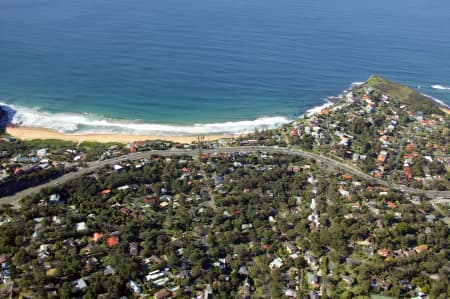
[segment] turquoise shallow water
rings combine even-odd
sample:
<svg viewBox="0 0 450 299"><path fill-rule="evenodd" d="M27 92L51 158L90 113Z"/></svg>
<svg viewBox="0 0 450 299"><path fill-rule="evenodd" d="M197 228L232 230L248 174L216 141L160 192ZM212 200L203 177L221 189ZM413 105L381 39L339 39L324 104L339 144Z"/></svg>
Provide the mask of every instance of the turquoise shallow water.
<svg viewBox="0 0 450 299"><path fill-rule="evenodd" d="M420 91L450 104L450 2L446 0L373 1L369 3L353 0L340 1L290 0L275 1L265 0L230 1L218 0L201 1L183 0L128 1L92 0L63 1L51 0L1 0L0 8L0 101L12 105L17 111L14 121L33 126L42 126L68 132L119 132L169 134L234 132L278 125L322 103L325 97L338 93L355 81L363 81L373 74L383 75L414 87L421 86Z"/></svg>

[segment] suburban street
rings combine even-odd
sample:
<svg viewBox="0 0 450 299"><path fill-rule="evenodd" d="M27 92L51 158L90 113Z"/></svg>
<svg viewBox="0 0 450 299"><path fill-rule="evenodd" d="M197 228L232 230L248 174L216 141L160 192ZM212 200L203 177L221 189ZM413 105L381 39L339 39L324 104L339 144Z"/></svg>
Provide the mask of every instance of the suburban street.
<svg viewBox="0 0 450 299"><path fill-rule="evenodd" d="M447 205L450 201L450 191L421 190L397 184L391 184L387 181L375 178L350 165L330 158L325 156L312 153L295 148L281 148L274 146L248 146L244 147L224 147L216 149L202 149L203 154L207 153L212 154L218 152L224 153L245 152L257 152L276 153L290 155L295 155L316 160L331 167L341 169L355 176L374 183L400 191L410 193L423 194L432 200L428 201L435 206L438 203ZM168 150L158 150L134 153L111 159L101 161L89 162L87 168L81 168L76 172L71 172L46 183L20 191L13 195L0 198L0 204L9 204L16 208L21 198L37 193L44 188L57 186L80 176L93 172L102 167L125 161L137 160L147 158L152 155L167 156L185 155L195 157L197 157L199 153L198 149L172 149Z"/></svg>

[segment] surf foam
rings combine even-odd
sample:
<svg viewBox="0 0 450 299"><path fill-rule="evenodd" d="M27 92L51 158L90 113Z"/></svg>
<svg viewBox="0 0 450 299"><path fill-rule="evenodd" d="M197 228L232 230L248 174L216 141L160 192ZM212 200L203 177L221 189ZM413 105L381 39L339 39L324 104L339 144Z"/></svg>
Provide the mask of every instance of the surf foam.
<svg viewBox="0 0 450 299"><path fill-rule="evenodd" d="M450 87L445 86L437 84L433 85L431 85L431 88L439 90L450 90Z"/></svg>
<svg viewBox="0 0 450 299"><path fill-rule="evenodd" d="M1 104L10 107L14 114L13 116L12 123L21 126L43 128L49 129L64 133L73 134L109 134L131 134L163 136L179 136L207 134L238 134L252 132L257 129L270 129L278 127L291 121L290 119L280 116L261 117L253 120L232 121L217 123L200 123L189 125L179 125L165 124L147 123L129 120L124 120L114 119L88 113L53 113L36 108L24 107L6 104Z"/></svg>
<svg viewBox="0 0 450 299"><path fill-rule="evenodd" d="M322 104L309 109L303 114L298 117L300 118L305 116L307 117L311 116L316 113L320 113L324 108L327 108L333 106L335 102L336 102L343 98L347 93L360 86L366 83L361 81L362 82L356 81L358 82L352 82L348 88L342 91L342 92L335 96L331 96L323 100L326 102Z"/></svg>
<svg viewBox="0 0 450 299"><path fill-rule="evenodd" d="M331 102L327 102L319 106L314 107L306 111L305 115L308 117L311 116L316 113L320 113L324 108L327 108L333 105L333 103Z"/></svg>
<svg viewBox="0 0 450 299"><path fill-rule="evenodd" d="M323 104L310 108L303 114L291 119L284 116L272 116L262 117L252 120L232 121L217 123L210 123L186 125L146 123L137 121L129 120L114 119L89 113L52 113L41 109L37 107L34 108L2 103L0 105L7 107L13 124L27 127L44 128L54 130L62 133L79 135L84 134L127 134L142 135L165 136L179 136L200 135L227 134L231 135L236 134L249 133L256 130L277 128L298 118L306 116L308 117L334 104L329 99L339 100L348 92L366 82L353 82L348 89L346 89L337 96L327 98ZM443 102L433 98L436 101L446 106Z"/></svg>

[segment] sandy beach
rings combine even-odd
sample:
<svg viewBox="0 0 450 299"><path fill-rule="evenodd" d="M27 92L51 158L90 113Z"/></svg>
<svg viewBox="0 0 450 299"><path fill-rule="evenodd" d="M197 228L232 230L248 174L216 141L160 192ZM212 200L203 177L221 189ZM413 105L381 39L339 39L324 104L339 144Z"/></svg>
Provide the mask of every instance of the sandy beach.
<svg viewBox="0 0 450 299"><path fill-rule="evenodd" d="M446 114L450 114L450 108L446 107L441 107L440 109L446 113Z"/></svg>
<svg viewBox="0 0 450 299"><path fill-rule="evenodd" d="M55 139L71 141L75 142L92 141L105 143L110 142L128 143L133 141L144 140L164 140L179 143L190 143L197 140L197 136L161 136L141 135L109 134L66 134L43 128L21 127L8 127L6 132L15 138L23 140L44 139ZM234 136L220 135L205 135L205 141L217 140L223 138L229 138Z"/></svg>

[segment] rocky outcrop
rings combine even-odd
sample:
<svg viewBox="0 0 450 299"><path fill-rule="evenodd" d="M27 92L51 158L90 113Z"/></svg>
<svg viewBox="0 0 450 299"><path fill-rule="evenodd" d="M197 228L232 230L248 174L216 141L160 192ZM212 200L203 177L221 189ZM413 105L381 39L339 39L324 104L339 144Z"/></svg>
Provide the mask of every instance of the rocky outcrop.
<svg viewBox="0 0 450 299"><path fill-rule="evenodd" d="M11 122L15 113L15 109L14 111L11 107L3 105L0 105L0 133L4 133L6 130L6 128Z"/></svg>

